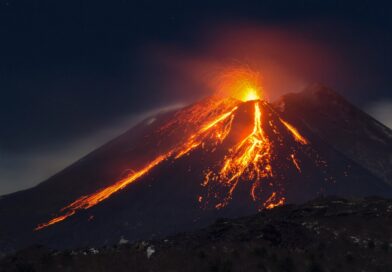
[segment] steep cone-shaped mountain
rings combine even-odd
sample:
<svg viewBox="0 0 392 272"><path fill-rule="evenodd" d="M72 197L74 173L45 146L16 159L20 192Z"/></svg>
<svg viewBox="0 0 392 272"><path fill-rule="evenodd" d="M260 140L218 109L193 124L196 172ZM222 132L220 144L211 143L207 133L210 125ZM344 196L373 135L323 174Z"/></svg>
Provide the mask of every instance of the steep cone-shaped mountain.
<svg viewBox="0 0 392 272"><path fill-rule="evenodd" d="M319 137L349 158L361 165L388 184L392 186L392 131L390 129L348 102L341 96L332 90L320 84L315 84L305 89L302 93L294 94L287 94L277 101L274 105L279 111L290 118L300 122Z"/></svg>
<svg viewBox="0 0 392 272"><path fill-rule="evenodd" d="M233 217L251 214L261 209L270 209L287 203L302 202L321 195L361 196L372 195L392 196L392 189L382 176L376 174L369 165L348 155L350 147L343 148L322 136L325 124L334 120L316 122L317 115L301 114L301 109L294 106L303 94L294 94L288 99L273 105L259 99L245 102L234 99L209 98L183 109L148 119L121 136L100 148L53 177L34 188L3 197L0 201L1 231L0 246L3 251L8 251L35 243L41 243L56 247L89 246L116 243L122 237L131 240L152 238L204 226L219 217ZM355 141L350 134L339 132L346 142ZM317 102L321 105L333 103L328 99ZM390 138L386 138L387 145L391 146ZM369 135L361 135L365 140Z"/></svg>

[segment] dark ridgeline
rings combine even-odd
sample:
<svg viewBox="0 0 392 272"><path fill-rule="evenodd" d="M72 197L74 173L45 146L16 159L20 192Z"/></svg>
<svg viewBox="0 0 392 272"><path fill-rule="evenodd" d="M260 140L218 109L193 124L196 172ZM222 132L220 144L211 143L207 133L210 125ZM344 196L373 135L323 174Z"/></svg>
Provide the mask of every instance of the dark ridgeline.
<svg viewBox="0 0 392 272"><path fill-rule="evenodd" d="M192 123L174 127L162 134L159 129L176 117L176 111L157 116L154 122L146 120L37 186L31 189L4 196L0 200L0 252L9 252L35 244L43 244L50 247L62 248L109 245L117 243L122 236L129 240L152 239L205 226L222 217L235 217L253 214L260 208L260 203L255 202L249 197L250 182L241 182L234 192L232 201L224 208L218 210L211 207L201 208L197 197L206 193L202 184L204 171L219 160L226 143L231 141L241 124L241 118L252 120L249 114L252 110L251 103L246 102L239 105L230 135L213 153L200 148L177 160L166 160L134 183L92 208L78 212L64 221L35 232L32 230L38 225L60 214L59 210L84 195L88 195L119 180L131 166L137 170L158 154L179 141L192 129ZM264 104L263 111L274 121L278 120L278 115L283 117L297 128L312 143L307 147L295 151L301 164L300 174L284 156L275 158L270 165L278 174L267 180L273 185L264 187L267 194L277 189L286 199L286 203L301 203L322 195L335 195L349 197L377 196L392 197L392 166L389 157L392 152L392 131L350 104L334 92L324 87L315 85L300 93L286 95L273 104ZM283 146L274 141L275 154L289 154L296 143L288 133L280 133L284 140ZM317 160L326 162L326 166L320 166ZM283 131L283 127L278 127L278 131ZM272 133L265 128L267 134Z"/></svg>
<svg viewBox="0 0 392 272"><path fill-rule="evenodd" d="M250 216L233 219L222 218L205 228L192 232L182 233L156 240L126 243L100 248L82 248L59 251L40 246L33 246L19 251L0 260L0 270L5 272L24 271L73 271L77 272L114 271L263 271L279 272L286 271L390 271L392 267L392 258L390 258L392 247L392 200L379 198L349 199L329 197L312 200L304 204L279 207Z"/></svg>

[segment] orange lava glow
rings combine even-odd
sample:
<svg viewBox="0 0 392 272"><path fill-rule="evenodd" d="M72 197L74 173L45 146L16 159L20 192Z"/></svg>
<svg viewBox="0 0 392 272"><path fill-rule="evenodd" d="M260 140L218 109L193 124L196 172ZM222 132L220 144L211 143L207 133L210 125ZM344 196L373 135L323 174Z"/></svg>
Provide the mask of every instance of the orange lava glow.
<svg viewBox="0 0 392 272"><path fill-rule="evenodd" d="M208 140L213 141L217 144L222 142L227 136L231 129L231 125L233 118L233 113L236 111L237 107L234 107L232 110L219 116L215 119L203 125L199 131L191 136L184 144L179 147L176 151L175 160L183 156L199 146ZM222 122L229 119L228 123Z"/></svg>
<svg viewBox="0 0 392 272"><path fill-rule="evenodd" d="M290 156L294 165L299 172L301 172L301 169L299 163L294 154L291 154Z"/></svg>
<svg viewBox="0 0 392 272"><path fill-rule="evenodd" d="M276 192L273 192L271 196L265 201L264 206L267 209L272 209L276 207L281 206L285 203L285 199L284 197L278 198Z"/></svg>
<svg viewBox="0 0 392 272"><path fill-rule="evenodd" d="M253 118L249 122L249 132L242 134L241 139L236 138L234 144L232 137L230 141L226 141L230 146L225 145L223 152L215 165L208 166L204 173L203 187L214 187L224 188L224 195L213 206L218 209L228 205L239 182L251 182L250 196L253 201L258 202L261 207L270 209L284 204L286 200L282 191L274 189L269 197L260 197L263 186L272 184L269 180L267 184L261 182L275 176L279 169L273 169L272 162L275 157L274 150L274 138L280 137L279 127L287 129L296 141L303 145L308 144L307 140L301 135L295 127L278 117L273 117L280 121L282 125L277 126L276 122L269 119L272 113L266 114L263 110L270 107L267 102L260 100L261 87L258 81L259 76L250 71L237 69L229 73L222 87L237 99L208 100L185 109L176 114L174 119L162 126L158 133L165 133L170 136L174 128L191 127L191 131L185 134L184 138L148 162L140 169L110 185L91 194L83 196L61 209L59 215L46 222L37 226L34 230L39 230L65 220L79 211L88 209L100 203L146 175L157 166L165 161L175 161L189 154L198 147L205 152L212 152L226 140L232 130L233 121L241 103L238 99L251 102L243 104L253 110ZM292 153L286 154L285 162L289 158L301 174L300 161L294 156L296 147L292 147ZM197 196L197 202L209 202L208 196ZM215 200L218 194L214 192Z"/></svg>
<svg viewBox="0 0 392 272"><path fill-rule="evenodd" d="M232 197L233 192L241 178L258 181L265 177L272 176L272 169L270 164L271 156L271 143L265 135L261 125L262 115L260 108L259 101L254 103L254 120L252 132L248 135L233 148L225 158L223 162L220 170L217 174L210 170L205 176L205 180L203 184L206 185L211 182L218 182L230 187L228 195L222 203L217 204L216 208L221 208L227 205L227 204ZM255 198L254 194L251 198Z"/></svg>
<svg viewBox="0 0 392 272"><path fill-rule="evenodd" d="M219 80L218 89L218 94L223 96L227 96L235 98L244 102L249 101L262 99L262 92L261 81L259 73L254 71L249 68L245 67L238 67L236 68L232 68L224 71L218 79Z"/></svg>
<svg viewBox="0 0 392 272"><path fill-rule="evenodd" d="M208 140L212 140L220 142L226 137L230 130L234 112L236 111L237 107L236 107L210 121L206 122L197 133L194 134L184 143L176 147L164 154L159 156L149 163L144 167L110 186L90 195L81 197L62 209L60 210L63 214L50 220L46 223L40 224L34 230L39 230L62 221L75 214L77 210L88 209L94 206L108 198L115 193L123 189L127 186L146 174L153 168L165 160L173 157L177 159L187 154L192 150L198 147L204 142ZM223 122L227 120L230 122Z"/></svg>
<svg viewBox="0 0 392 272"><path fill-rule="evenodd" d="M260 99L258 92L255 89L251 88L246 88L241 97L242 102L243 101L247 101L258 100Z"/></svg>
<svg viewBox="0 0 392 272"><path fill-rule="evenodd" d="M301 134L300 134L296 128L285 121L281 119L280 120L285 127L290 131L296 141L304 145L309 143L308 142Z"/></svg>
<svg viewBox="0 0 392 272"><path fill-rule="evenodd" d="M165 154L158 157L140 170L119 181L114 184L99 191L88 196L83 196L78 199L72 203L62 209L61 211L66 213L53 219L46 223L38 225L35 230L39 230L43 228L54 224L64 220L68 217L74 215L77 210L87 209L98 204L100 202L108 198L113 194L118 191L124 188L133 182L138 179L171 155L170 151L169 153Z"/></svg>
<svg viewBox="0 0 392 272"><path fill-rule="evenodd" d="M60 216L56 217L52 219L46 223L39 224L34 230L36 231L57 223L62 221L71 216L76 213L75 212L74 210L71 210L66 213Z"/></svg>

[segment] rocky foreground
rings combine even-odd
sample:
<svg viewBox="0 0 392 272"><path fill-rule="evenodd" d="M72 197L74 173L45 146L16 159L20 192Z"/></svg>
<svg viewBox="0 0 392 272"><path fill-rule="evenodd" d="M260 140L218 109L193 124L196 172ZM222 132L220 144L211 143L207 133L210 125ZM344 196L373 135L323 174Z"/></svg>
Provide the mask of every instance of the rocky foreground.
<svg viewBox="0 0 392 272"><path fill-rule="evenodd" d="M221 219L207 228L191 233L184 233L158 240L128 243L125 237L115 246L96 249L92 248L64 251L56 251L38 246L32 247L12 255L3 257L0 261L0 271L171 271L345 271L392 271L392 200L373 198L351 200L336 198L322 198L300 205L289 205L261 212L253 216L236 219Z"/></svg>

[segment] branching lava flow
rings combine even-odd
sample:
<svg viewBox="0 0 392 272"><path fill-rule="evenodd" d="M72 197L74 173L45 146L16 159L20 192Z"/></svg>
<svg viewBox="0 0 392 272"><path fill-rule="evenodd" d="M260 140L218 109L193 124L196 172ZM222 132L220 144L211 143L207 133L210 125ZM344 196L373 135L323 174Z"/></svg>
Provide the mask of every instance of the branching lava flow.
<svg viewBox="0 0 392 272"><path fill-rule="evenodd" d="M282 125L274 124L267 114L262 111L268 103L260 99L259 88L251 85L252 80L243 80L244 72L237 75L241 82L233 83L236 87L243 86L243 92L239 94L238 89L234 89L243 102L237 99L226 100L222 99L214 103L208 103L203 107L192 107L187 111L180 112L177 120L170 122L163 127L162 131L169 130L174 123L196 124L194 131L183 140L162 154L158 155L143 167L109 186L89 195L83 196L61 209L60 214L47 222L38 225L34 230L39 230L60 222L74 215L80 210L86 210L100 203L126 187L147 175L156 167L166 161L177 161L194 150L200 148L204 149L208 146L213 148L204 152L209 152L222 145L232 131L232 127L238 107L244 103L250 103L253 108L253 120L250 132L235 144L227 148L223 158L213 166L207 166L205 171L202 186L206 187L223 188L226 193L218 201L214 206L218 209L223 208L229 204L235 190L241 181L247 181L252 183L250 194L252 200L259 203L265 208L270 209L284 204L286 199L281 192L273 191L266 197L261 197L259 193L263 186L263 181L273 177L279 169L273 169L272 163L279 154L274 154L275 138L279 137L279 130L284 127L287 133L291 134L297 145L308 145L308 141L295 127L279 117L275 119ZM287 159L291 161L294 168L301 174L300 161L293 152ZM208 201L209 196L195 196L199 202ZM266 132L267 127L270 132Z"/></svg>

